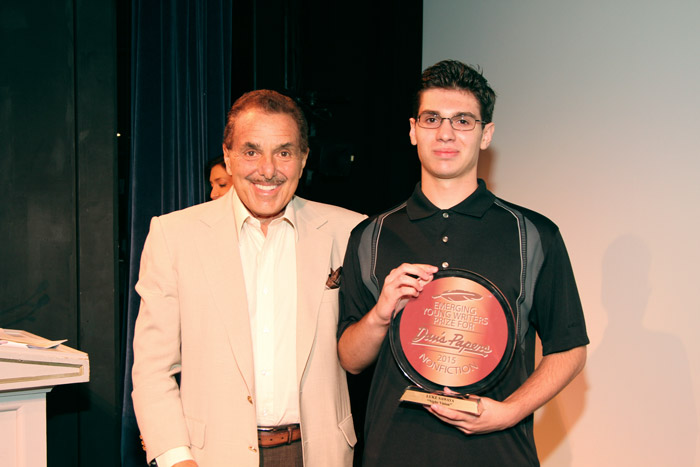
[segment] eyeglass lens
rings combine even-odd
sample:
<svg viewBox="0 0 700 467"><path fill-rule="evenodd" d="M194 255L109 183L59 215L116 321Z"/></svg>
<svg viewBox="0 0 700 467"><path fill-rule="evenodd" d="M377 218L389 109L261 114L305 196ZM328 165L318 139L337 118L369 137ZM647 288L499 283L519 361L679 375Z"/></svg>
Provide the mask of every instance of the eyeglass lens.
<svg viewBox="0 0 700 467"><path fill-rule="evenodd" d="M456 115L452 117L443 117L438 114L432 113L423 113L418 116L418 125L427 128L432 129L440 127L443 120L448 119L453 129L462 131L471 130L475 127L477 119L469 115L463 114Z"/></svg>

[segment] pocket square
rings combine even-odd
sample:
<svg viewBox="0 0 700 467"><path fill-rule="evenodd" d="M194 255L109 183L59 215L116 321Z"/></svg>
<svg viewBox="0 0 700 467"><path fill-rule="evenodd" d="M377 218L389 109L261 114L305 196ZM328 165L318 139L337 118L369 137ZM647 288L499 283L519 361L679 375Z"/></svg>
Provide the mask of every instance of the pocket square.
<svg viewBox="0 0 700 467"><path fill-rule="evenodd" d="M330 273L326 282L326 287L329 289L335 289L339 287L341 277L342 267L340 267L334 271L331 269Z"/></svg>

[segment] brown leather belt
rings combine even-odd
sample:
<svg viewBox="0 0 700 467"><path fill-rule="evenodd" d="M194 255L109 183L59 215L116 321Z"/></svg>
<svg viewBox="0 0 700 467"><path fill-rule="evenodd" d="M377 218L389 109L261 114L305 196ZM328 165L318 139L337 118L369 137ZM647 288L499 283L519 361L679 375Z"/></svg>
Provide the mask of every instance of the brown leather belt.
<svg viewBox="0 0 700 467"><path fill-rule="evenodd" d="M260 448L268 448L280 446L286 444L290 444L301 439L301 432L299 424L292 424L294 425L289 425L274 427L258 427L258 443Z"/></svg>

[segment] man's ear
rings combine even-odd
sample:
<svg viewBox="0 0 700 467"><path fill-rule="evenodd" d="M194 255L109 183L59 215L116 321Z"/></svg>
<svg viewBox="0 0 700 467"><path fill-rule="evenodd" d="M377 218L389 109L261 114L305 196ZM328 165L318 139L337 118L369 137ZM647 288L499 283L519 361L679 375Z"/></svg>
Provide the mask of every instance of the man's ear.
<svg viewBox="0 0 700 467"><path fill-rule="evenodd" d="M230 165L231 164L230 159L231 156L229 154L230 150L228 148L225 143L222 143L222 148L226 172L231 176L233 175L232 172Z"/></svg>
<svg viewBox="0 0 700 467"><path fill-rule="evenodd" d="M307 161L310 150L311 149L307 149L305 153L302 156L301 165L299 175L299 179L300 179L303 173L303 170Z"/></svg>
<svg viewBox="0 0 700 467"><path fill-rule="evenodd" d="M409 134L410 140L412 145L416 146L417 144L415 133L416 131L416 120L413 118L409 118L410 128Z"/></svg>
<svg viewBox="0 0 700 467"><path fill-rule="evenodd" d="M491 122L485 125L482 132L480 147L481 150L484 150L488 148L491 142L495 128L495 123Z"/></svg>

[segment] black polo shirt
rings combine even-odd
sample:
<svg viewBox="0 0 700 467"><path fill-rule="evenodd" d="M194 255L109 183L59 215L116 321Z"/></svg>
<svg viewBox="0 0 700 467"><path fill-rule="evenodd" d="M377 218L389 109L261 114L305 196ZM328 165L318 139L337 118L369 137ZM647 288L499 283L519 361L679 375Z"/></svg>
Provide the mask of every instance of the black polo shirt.
<svg viewBox="0 0 700 467"><path fill-rule="evenodd" d="M440 268L459 268L475 272L487 278L498 287L522 319L512 363L501 381L483 396L502 401L518 388L534 370L535 332L541 337L544 355L588 344L582 309L568 255L557 226L542 215L496 198L479 179L478 189L454 208L440 210L423 195L419 183L409 201L389 211L366 220L354 229L347 248L340 291L340 315L338 337L351 324L357 321L376 304L376 297L390 271L403 263L419 263L436 265ZM399 403L399 398L407 385L411 384L395 362L387 335L380 350L371 386L366 416L364 466L489 465L539 465L532 432L533 417L529 416L512 428L491 434L466 436L452 426L442 423L418 404Z"/></svg>

